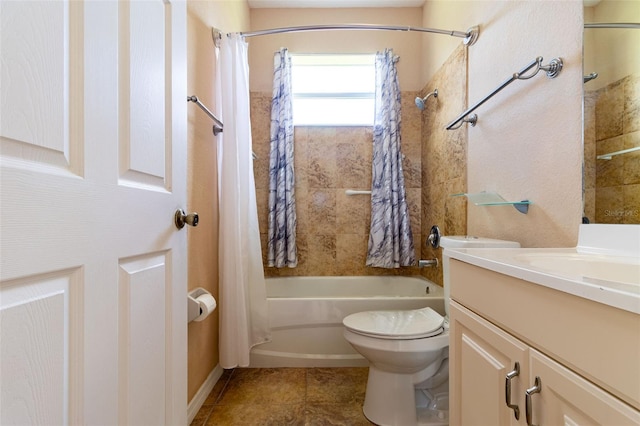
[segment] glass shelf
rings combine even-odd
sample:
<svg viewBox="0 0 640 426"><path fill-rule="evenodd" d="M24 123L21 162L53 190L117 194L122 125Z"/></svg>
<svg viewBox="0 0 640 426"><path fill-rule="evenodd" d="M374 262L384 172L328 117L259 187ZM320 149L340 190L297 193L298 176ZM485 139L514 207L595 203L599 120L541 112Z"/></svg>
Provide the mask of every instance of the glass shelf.
<svg viewBox="0 0 640 426"><path fill-rule="evenodd" d="M532 202L528 200L516 201L506 201L498 193L484 192L469 194L471 193L460 193L450 195L452 196L466 196L473 204L480 206L490 206L513 205L520 213L527 214L529 206Z"/></svg>

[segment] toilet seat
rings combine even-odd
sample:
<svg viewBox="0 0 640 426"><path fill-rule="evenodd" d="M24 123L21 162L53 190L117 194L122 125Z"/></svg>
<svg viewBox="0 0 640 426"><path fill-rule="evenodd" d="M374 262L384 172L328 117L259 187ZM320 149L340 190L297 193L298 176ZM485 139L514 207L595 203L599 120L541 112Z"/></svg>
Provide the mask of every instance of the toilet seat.
<svg viewBox="0 0 640 426"><path fill-rule="evenodd" d="M444 318L432 309L430 307L414 310L394 311L369 311L352 314L344 318L343 323L348 330L361 335L382 339L396 340L420 339L438 335L442 333L444 329Z"/></svg>

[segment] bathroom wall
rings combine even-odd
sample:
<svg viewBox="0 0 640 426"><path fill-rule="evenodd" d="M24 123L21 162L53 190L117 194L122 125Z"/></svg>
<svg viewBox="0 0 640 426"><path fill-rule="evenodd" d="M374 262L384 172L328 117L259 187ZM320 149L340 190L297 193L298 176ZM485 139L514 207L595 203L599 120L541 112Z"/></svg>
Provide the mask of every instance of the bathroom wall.
<svg viewBox="0 0 640 426"><path fill-rule="evenodd" d="M532 0L528 1L454 2L428 2L424 9L424 26L443 25L441 18L447 16L447 23L458 29L480 24L480 38L468 51L468 104L472 105L492 91L501 83L538 56L543 56L545 64L555 57L561 57L565 63L562 73L553 81L542 74L526 81L516 81L478 109L479 120L476 127L465 126L457 132L468 132L468 192L495 191L511 202L526 199L533 201L528 214L523 215L510 206L486 207L469 204L467 215L468 233L477 235L519 241L524 247L575 246L582 213L581 178L582 148L582 1L545 2ZM437 40L423 38L423 51L428 54ZM449 8L454 6L460 13L452 15Z"/></svg>
<svg viewBox="0 0 640 426"><path fill-rule="evenodd" d="M598 89L638 71L640 67L640 55L634 54L640 41L640 31L634 30L606 29L585 29L584 34L584 73L588 74L594 71L598 71L598 78L589 82L585 89L590 91ZM640 9L636 1L605 0L592 7L584 7L584 19L586 23L603 22L640 22Z"/></svg>
<svg viewBox="0 0 640 426"><path fill-rule="evenodd" d="M437 258L442 262L442 250L425 245L425 241L433 225L437 225L443 235L465 235L467 228L466 214L467 204L466 197L452 197L451 194L466 193L467 143L467 133L463 131L446 131L445 127L450 118L458 114L466 107L466 86L467 48L458 41L458 46L426 85L420 94L424 96L438 88L438 98L428 98L425 110L421 115L422 120L421 153L422 162L421 217L421 240L423 259ZM422 274L432 281L442 285L442 267L421 269Z"/></svg>
<svg viewBox="0 0 640 426"><path fill-rule="evenodd" d="M640 98L640 74L634 73L594 91L589 91L585 95L585 212L590 219L597 223L609 223L640 224L640 151L614 157L610 160L597 160L595 156L640 146L640 116L637 112L636 100Z"/></svg>
<svg viewBox="0 0 640 426"><path fill-rule="evenodd" d="M372 127L331 127L313 126L308 127L296 127L294 137L295 142L294 163L296 179L297 245L299 252L299 265L295 268L265 268L265 276L369 275L417 275L419 271L416 267L393 269L371 268L365 267L370 221L370 195L346 196L345 189L371 190ZM406 191L417 259L420 258L421 226L421 153L420 112L413 103L418 92L402 92L402 150L405 157L403 162ZM269 134L271 93L253 92L251 113L254 150L258 158L254 163L259 221L264 264L266 265L268 201Z"/></svg>
<svg viewBox="0 0 640 426"><path fill-rule="evenodd" d="M609 160L596 160L596 155L629 148L640 145L640 116L636 100L640 98L640 55L630 54L640 42L640 31L613 29L586 29L584 35L584 73L598 72L598 78L585 84L584 128L585 200L585 215L594 223L640 223L640 152L626 154ZM640 22L640 10L634 2L603 1L592 7L585 8L585 22Z"/></svg>
<svg viewBox="0 0 640 426"><path fill-rule="evenodd" d="M401 31L359 31L328 31L291 33L254 37L249 39L250 88L252 92L272 92L272 74L261 70L273 70L273 53L281 47L287 47L292 53L373 53L392 46L396 55L402 57L397 67L402 91L418 91L425 84L420 75L421 62L420 57L422 41L420 34ZM421 26L422 8L346 8L324 9L300 8L302 9L251 9L251 30L257 30L281 27L329 24L341 24L361 23L387 25Z"/></svg>
<svg viewBox="0 0 640 426"><path fill-rule="evenodd" d="M420 272L416 267L391 270L365 267L370 217L370 196L345 196L345 189L370 189L372 140L371 127L297 127L294 134L295 142L296 197L297 204L299 264L296 268L265 268L266 276L295 275L302 276L388 274L416 275ZM273 53L283 46L293 53L374 53L391 47L399 57L398 70L402 95L402 147L405 157L404 168L411 222L416 250L416 257L420 259L421 233L421 113L413 104L418 91L425 83L419 81L421 35L415 33L380 31L341 31L286 34L249 38L252 103L252 131L254 150L259 158L254 163L263 254L266 250L270 105L272 83ZM421 8L392 8L388 9L294 9L290 10L256 9L251 11L252 30L278 27L332 23L364 23L393 25L420 26Z"/></svg>
<svg viewBox="0 0 640 426"><path fill-rule="evenodd" d="M271 91L272 53L284 45L294 52L374 52L391 46L401 59L398 65L403 98L405 154L412 165L411 189L424 188L413 196L412 220L417 248L424 247L425 232L435 223L451 233L465 233L464 200L447 196L458 191L495 190L508 199L529 198L535 203L526 216L509 207L469 207L466 219L469 234L518 240L525 246L575 246L582 210L581 192L582 124L582 1L497 1L428 1L422 9L307 9L293 10L259 9L249 10L245 0L231 0L220 2L188 1L188 90L214 108L213 78L215 69L210 29L213 25L227 32L253 30L282 26L357 22L420 26L460 30L479 24L481 28L479 41L469 49L466 58L459 38L430 34L423 35L400 32L303 33L257 37L249 40L254 148L260 159L256 163L256 179L260 181L268 145L268 117L264 113ZM189 253L200 253L189 260L189 288L203 286L217 296L217 222L215 164L215 147L212 143L210 120L193 105L189 106L189 210L199 211L201 223L197 229L189 230ZM307 178L307 216L298 219L307 222L307 251L312 244L321 247L314 261L337 273L338 266L348 262L337 253L357 253L361 258L367 217L365 197L346 198L337 185L346 178L334 175L334 183L325 189L308 187L315 178ZM295 145L308 163L318 151L341 153L339 157L352 166L354 184L356 175L370 173L370 162L360 167L367 150L365 140L370 140L370 131L363 128L299 128L296 139L320 142ZM546 62L560 55L566 67L555 81L542 76L515 83L478 109L479 126L448 132L441 128L463 110L465 93L471 105L535 57L543 56ZM189 400L218 361L217 313L207 321L189 325ZM409 106L416 92L427 93L437 85L442 96L434 106L430 97L426 113ZM335 220L335 241L318 233L317 219ZM466 183L462 166L465 142L468 138ZM323 207L323 200L337 207L333 215ZM352 257L355 268L364 261ZM467 59L468 67L454 65Z"/></svg>
<svg viewBox="0 0 640 426"><path fill-rule="evenodd" d="M188 103L188 210L198 212L200 219L198 227L188 229L188 285L189 290L198 287L205 288L218 298L218 220L217 197L216 148L212 133L212 121L194 103ZM215 110L214 78L215 74L215 54L210 27L216 27L226 32L243 31L249 27L249 9L245 0L229 0L223 2L187 1L188 22L187 56L188 64L188 93L197 95L204 104ZM203 322L191 322L188 327L188 400L190 401L219 361L218 350L218 310Z"/></svg>

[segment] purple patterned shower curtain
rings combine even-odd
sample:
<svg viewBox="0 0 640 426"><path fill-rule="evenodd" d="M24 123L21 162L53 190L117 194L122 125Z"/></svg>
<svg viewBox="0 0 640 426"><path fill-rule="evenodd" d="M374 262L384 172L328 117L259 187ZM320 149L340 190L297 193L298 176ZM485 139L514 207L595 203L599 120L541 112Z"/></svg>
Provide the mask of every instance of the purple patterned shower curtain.
<svg viewBox="0 0 640 426"><path fill-rule="evenodd" d="M270 136L271 142L270 155L268 237L268 252L267 259L269 267L297 267L295 190L294 169L294 129L292 119L291 78L291 60L287 50L284 48L274 54L274 77L271 113L271 127Z"/></svg>
<svg viewBox="0 0 640 426"><path fill-rule="evenodd" d="M415 252L407 205L402 164L401 141L401 94L397 76L396 63L399 59L389 48L376 55L376 76L375 115L373 135L372 187L371 202L371 224L366 265L374 267L389 268L396 268L415 264Z"/></svg>

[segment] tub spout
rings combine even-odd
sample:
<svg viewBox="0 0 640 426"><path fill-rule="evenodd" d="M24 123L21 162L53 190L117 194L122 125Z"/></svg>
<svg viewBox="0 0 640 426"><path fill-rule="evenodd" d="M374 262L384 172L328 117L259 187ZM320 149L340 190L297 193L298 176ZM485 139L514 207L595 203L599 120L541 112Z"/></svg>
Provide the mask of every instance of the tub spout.
<svg viewBox="0 0 640 426"><path fill-rule="evenodd" d="M439 263L437 258L434 259L423 260L419 260L418 262L418 266L419 268L432 267L438 267Z"/></svg>

